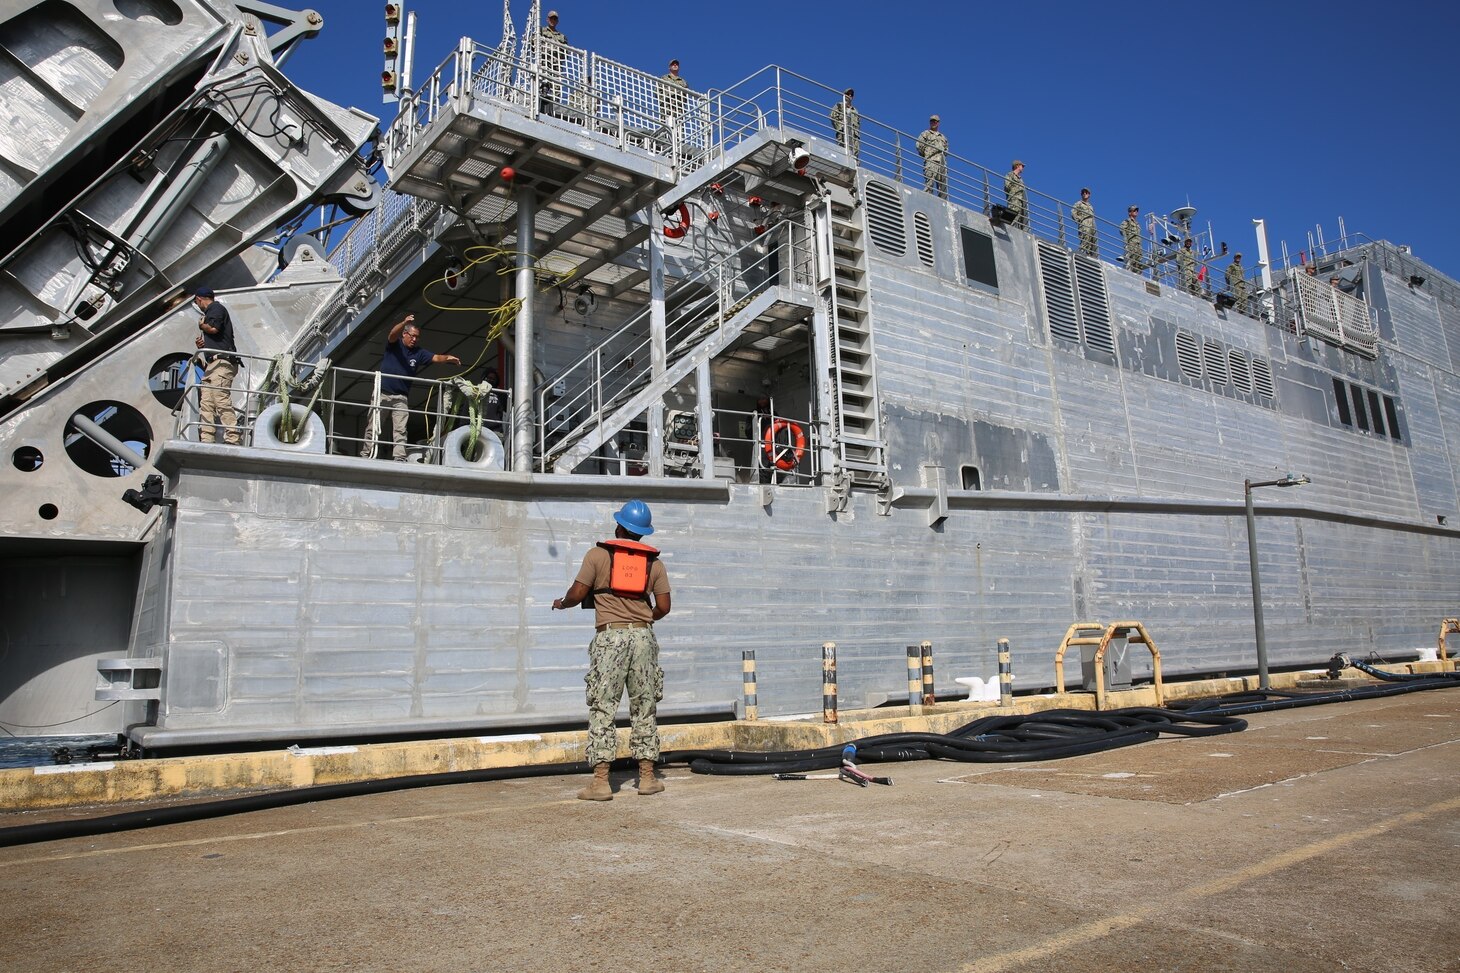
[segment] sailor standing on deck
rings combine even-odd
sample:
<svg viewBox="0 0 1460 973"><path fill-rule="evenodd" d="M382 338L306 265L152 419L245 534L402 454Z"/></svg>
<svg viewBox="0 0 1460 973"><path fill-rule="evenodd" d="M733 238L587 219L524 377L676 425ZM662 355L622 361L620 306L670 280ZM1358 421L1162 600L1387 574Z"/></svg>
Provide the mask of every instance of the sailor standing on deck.
<svg viewBox="0 0 1460 973"><path fill-rule="evenodd" d="M1144 265L1141 228L1139 221L1139 208L1133 205L1128 208L1127 218L1119 224L1124 244L1125 252L1124 259L1127 269L1133 272L1140 273Z"/></svg>
<svg viewBox="0 0 1460 973"><path fill-rule="evenodd" d="M1017 159L1012 162L1010 172L1005 176L1004 187L1006 198L1006 207L1009 212L1009 222L1015 227L1027 230L1029 226L1026 189L1021 175L1025 167L1022 161Z"/></svg>
<svg viewBox="0 0 1460 973"><path fill-rule="evenodd" d="M594 780L576 796L581 800L607 801L613 798L608 769L617 752L614 718L621 698L627 688L631 726L630 753L639 763L639 795L662 793L665 785L655 778L654 765L661 753L655 708L663 696L664 675L658 661L659 647L651 624L670 613L671 597L667 574L656 549L640 541L654 531L650 509L640 500L630 500L614 516L617 526L613 540L601 543L586 554L576 578L566 595L553 601L553 609L568 609L592 597L597 632L589 645L589 671L586 678L589 719L587 759L593 766Z"/></svg>
<svg viewBox="0 0 1460 973"><path fill-rule="evenodd" d="M1077 225L1080 244L1079 253L1094 258L1098 257L1098 248L1095 212L1090 202L1091 192L1089 188L1082 188L1080 192L1080 201L1073 206L1072 215Z"/></svg>
<svg viewBox="0 0 1460 973"><path fill-rule="evenodd" d="M940 117L934 113L929 120L929 127L916 139L916 148L923 161L925 190L947 200L948 194L947 160L948 144L947 137L939 131Z"/></svg>
<svg viewBox="0 0 1460 973"><path fill-rule="evenodd" d="M1193 295L1198 292L1196 258L1192 248L1194 241L1190 238L1185 238L1182 249L1177 252L1176 257L1180 283L1182 289Z"/></svg>
<svg viewBox="0 0 1460 973"><path fill-rule="evenodd" d="M1234 308L1239 314L1248 314L1247 289L1247 284L1241 264L1242 253L1235 253L1232 261L1226 269L1225 278L1234 303Z"/></svg>
<svg viewBox="0 0 1460 973"><path fill-rule="evenodd" d="M831 109L830 118L837 139L850 152L854 159L858 158L860 141L860 115L853 105L854 89L849 88L844 91L844 97Z"/></svg>
<svg viewBox="0 0 1460 973"><path fill-rule="evenodd" d="M567 38L558 28L559 16L556 10L549 10L546 24L538 29L538 57L541 74L540 85L544 101L564 103L562 74L566 58Z"/></svg>

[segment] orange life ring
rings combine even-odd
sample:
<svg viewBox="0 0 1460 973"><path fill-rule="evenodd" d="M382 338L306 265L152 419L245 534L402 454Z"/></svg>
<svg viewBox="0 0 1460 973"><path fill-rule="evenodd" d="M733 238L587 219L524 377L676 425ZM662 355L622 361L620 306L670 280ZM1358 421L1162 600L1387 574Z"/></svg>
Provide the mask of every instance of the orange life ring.
<svg viewBox="0 0 1460 973"><path fill-rule="evenodd" d="M687 204L681 203L678 207L678 222L674 224L666 223L663 228L664 237L671 239L679 239L686 235L691 224L691 216ZM665 211L666 219L673 211Z"/></svg>
<svg viewBox="0 0 1460 973"><path fill-rule="evenodd" d="M803 430L799 425L789 419L778 419L766 430L763 440L763 447L766 457L777 468L783 471L794 470L805 454L806 440ZM784 430L789 430L791 442L783 446L776 443L776 436Z"/></svg>

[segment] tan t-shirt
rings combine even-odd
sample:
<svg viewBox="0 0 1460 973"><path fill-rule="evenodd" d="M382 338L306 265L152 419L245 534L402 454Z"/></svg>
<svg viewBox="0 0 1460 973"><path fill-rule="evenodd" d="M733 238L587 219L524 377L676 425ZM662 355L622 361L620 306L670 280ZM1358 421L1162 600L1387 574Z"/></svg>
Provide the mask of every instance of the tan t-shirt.
<svg viewBox="0 0 1460 973"><path fill-rule="evenodd" d="M652 622L652 610L648 602L638 599L625 598L607 592L595 595L595 625L611 622ZM607 588L610 582L611 555L608 550L596 546L586 554L575 581L585 584L592 591ZM649 586L655 598L671 593L663 560L655 559L649 567Z"/></svg>

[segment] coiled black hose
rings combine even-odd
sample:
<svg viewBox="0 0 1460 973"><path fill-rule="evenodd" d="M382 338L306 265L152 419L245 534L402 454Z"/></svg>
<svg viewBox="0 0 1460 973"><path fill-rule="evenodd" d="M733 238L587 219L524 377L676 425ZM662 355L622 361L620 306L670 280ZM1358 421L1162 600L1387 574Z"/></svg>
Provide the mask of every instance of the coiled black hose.
<svg viewBox="0 0 1460 973"><path fill-rule="evenodd" d="M976 764L1061 759L1152 741L1164 733L1187 736L1203 736L1240 731L1248 726L1244 720L1221 712L1185 713L1170 709L1138 707L1097 713L1079 710L1054 710L1022 716L990 716L977 719L948 733L894 733L864 738L854 742L857 763L897 762L938 758ZM675 751L662 756L665 763L687 763L694 773L722 775L757 775L830 769L841 766L844 743L815 749L767 753L720 750Z"/></svg>

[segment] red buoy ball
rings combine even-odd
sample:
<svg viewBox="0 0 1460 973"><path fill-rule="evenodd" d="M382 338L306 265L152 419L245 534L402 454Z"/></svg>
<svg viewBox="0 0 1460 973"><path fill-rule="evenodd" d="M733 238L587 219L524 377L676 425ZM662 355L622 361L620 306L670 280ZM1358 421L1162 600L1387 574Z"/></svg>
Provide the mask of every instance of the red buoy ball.
<svg viewBox="0 0 1460 973"><path fill-rule="evenodd" d="M500 174L503 181L510 182L516 177L515 169L507 165L500 170Z"/></svg>

